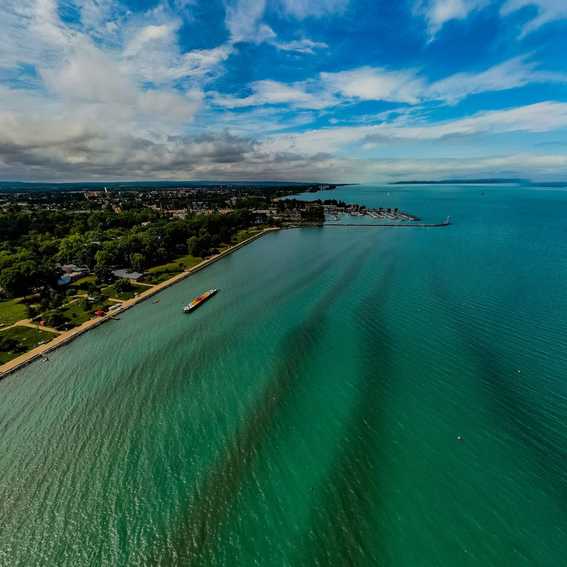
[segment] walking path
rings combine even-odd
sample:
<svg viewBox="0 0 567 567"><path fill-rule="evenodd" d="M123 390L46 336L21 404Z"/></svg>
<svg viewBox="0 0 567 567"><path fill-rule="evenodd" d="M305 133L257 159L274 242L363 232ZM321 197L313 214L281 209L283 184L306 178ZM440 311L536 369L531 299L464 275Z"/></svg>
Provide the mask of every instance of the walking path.
<svg viewBox="0 0 567 567"><path fill-rule="evenodd" d="M51 327L37 324L28 319L28 320L19 321L13 326L24 326L29 327L34 329L47 331L56 334L63 334L64 332Z"/></svg>
<svg viewBox="0 0 567 567"><path fill-rule="evenodd" d="M143 301L181 281L250 243L271 232L278 231L280 228L268 228L255 235L227 249L222 252L203 261L194 267L150 288L131 299L123 301L121 305L105 316L92 319L73 329L65 332L53 331L60 334L48 343L41 345L14 359L0 366L0 379L1 379L62 346L69 343L90 330L102 324ZM50 328L37 326L37 328L51 331Z"/></svg>
<svg viewBox="0 0 567 567"><path fill-rule="evenodd" d="M14 328L23 326L25 327L29 327L34 329L47 331L56 334L61 334L65 332L47 326L43 326L33 323L31 319L27 319L25 320L21 320L11 325L4 327L0 328L0 331L3 332Z"/></svg>

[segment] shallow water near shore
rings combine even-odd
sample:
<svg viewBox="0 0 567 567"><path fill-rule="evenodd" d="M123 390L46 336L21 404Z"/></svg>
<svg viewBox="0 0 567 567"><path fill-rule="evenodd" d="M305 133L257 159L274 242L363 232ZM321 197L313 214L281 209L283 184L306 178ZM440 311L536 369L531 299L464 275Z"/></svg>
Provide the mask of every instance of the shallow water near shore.
<svg viewBox="0 0 567 567"><path fill-rule="evenodd" d="M0 382L0 565L86 565L437 566L562 566L567 548L567 191L488 186L393 187L360 186L304 196L342 199L374 206L399 207L434 223L452 215L453 226L434 229L331 228L282 231L263 238L160 294L160 304L144 303L50 355L48 363L37 362ZM198 293L214 286L222 291L192 315L184 315L181 308Z"/></svg>

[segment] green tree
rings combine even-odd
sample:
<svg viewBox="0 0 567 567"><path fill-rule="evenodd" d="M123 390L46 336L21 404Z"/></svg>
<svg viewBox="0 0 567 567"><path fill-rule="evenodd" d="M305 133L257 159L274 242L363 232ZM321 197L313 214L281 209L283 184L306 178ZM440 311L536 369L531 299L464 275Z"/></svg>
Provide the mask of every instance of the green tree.
<svg viewBox="0 0 567 567"><path fill-rule="evenodd" d="M202 256L206 256L210 254L210 250L212 245L212 238L210 233L206 230L202 230L198 238L199 246L198 246L200 253L197 255Z"/></svg>
<svg viewBox="0 0 567 567"><path fill-rule="evenodd" d="M20 294L25 286L19 267L9 267L4 269L0 273L0 287L8 297L14 297Z"/></svg>
<svg viewBox="0 0 567 567"><path fill-rule="evenodd" d="M56 309L45 314L44 319L43 319L47 325L51 327L58 328L62 327L70 321L65 316L60 310Z"/></svg>
<svg viewBox="0 0 567 567"><path fill-rule="evenodd" d="M78 234L71 234L60 241L57 257L59 261L67 263L76 262L80 261L80 260L83 255L83 251L85 247L85 243L83 237Z"/></svg>
<svg viewBox="0 0 567 567"><path fill-rule="evenodd" d="M7 268L3 269L0 273L0 288L3 288L5 294L11 297L15 297L27 294L32 288L42 286L45 282L45 275L39 266L31 260L22 260Z"/></svg>
<svg viewBox="0 0 567 567"><path fill-rule="evenodd" d="M111 270L108 266L103 264L99 265L97 264L94 271L96 278L97 284L102 284L111 282L113 278Z"/></svg>
<svg viewBox="0 0 567 567"><path fill-rule="evenodd" d="M187 250L190 255L198 257L200 255L200 251L199 247L200 245L199 240L197 236L191 236L187 241Z"/></svg>
<svg viewBox="0 0 567 567"><path fill-rule="evenodd" d="M132 283L128 280L124 278L120 278L122 279L118 279L114 284L114 288L120 293L123 293L131 291L133 287Z"/></svg>
<svg viewBox="0 0 567 567"><path fill-rule="evenodd" d="M101 284L103 283L107 283L112 280L111 268L111 264L112 258L110 253L106 250L99 250L95 255L95 262L96 262L94 271L96 277L97 283Z"/></svg>
<svg viewBox="0 0 567 567"><path fill-rule="evenodd" d="M143 272L146 264L146 258L144 254L140 253L133 253L130 257L130 265L133 270L139 272Z"/></svg>
<svg viewBox="0 0 567 567"><path fill-rule="evenodd" d="M0 352L13 352L17 353L25 350L21 344L15 339L11 337L5 336L0 335Z"/></svg>

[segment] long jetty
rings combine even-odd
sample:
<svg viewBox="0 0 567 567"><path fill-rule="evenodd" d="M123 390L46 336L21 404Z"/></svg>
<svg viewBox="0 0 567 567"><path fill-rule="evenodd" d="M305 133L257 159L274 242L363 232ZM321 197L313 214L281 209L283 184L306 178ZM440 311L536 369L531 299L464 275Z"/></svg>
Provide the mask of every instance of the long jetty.
<svg viewBox="0 0 567 567"><path fill-rule="evenodd" d="M451 225L451 223L446 221L441 223L423 223L401 224L373 223L327 223L322 226L326 228L329 227L365 227L388 228L431 228L446 227Z"/></svg>

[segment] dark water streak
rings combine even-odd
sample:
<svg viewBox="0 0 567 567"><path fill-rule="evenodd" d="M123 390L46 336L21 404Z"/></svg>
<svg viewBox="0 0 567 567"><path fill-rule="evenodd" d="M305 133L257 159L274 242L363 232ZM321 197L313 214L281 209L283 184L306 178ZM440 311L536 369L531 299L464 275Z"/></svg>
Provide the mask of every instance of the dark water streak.
<svg viewBox="0 0 567 567"><path fill-rule="evenodd" d="M258 402L233 439L229 441L224 452L213 466L205 481L198 489L188 508L188 515L181 519L180 527L170 540L171 548L156 550L155 563L162 565L177 563L192 565L205 560L210 548L211 541L220 528L239 492L245 474L251 466L259 451L262 443L266 441L278 411L289 397L302 368L316 350L325 329L325 318L336 300L348 287L362 269L369 248L365 248L352 259L339 279L320 297L303 322L290 331L282 341L278 358L280 362Z"/></svg>
<svg viewBox="0 0 567 567"><path fill-rule="evenodd" d="M57 423L57 429L65 428L81 419L87 406L101 407L101 411L113 411L108 406L109 400L123 399L138 378L142 379L147 369L157 357L163 357L164 350L161 346L150 350L145 350L127 374L123 374L113 381L109 381L108 386L99 388L94 395L70 408L63 423ZM176 365L175 375L180 383L186 381L188 373L191 377L197 377L208 364L211 358L219 357L226 351L242 324L241 320L237 320L220 334L208 337L206 341L206 356L199 357L199 351L182 365ZM290 281L288 276L284 281L278 274L269 280L275 285L270 288L267 301L272 305L287 301L291 296L299 294L307 288L320 273L326 271L337 261L333 254L316 263L308 270ZM210 320L221 315L225 307L220 307L207 313L207 319L191 329L196 336L210 324ZM167 349L173 351L187 344L187 336L182 333L168 342ZM253 294L248 291L239 300L239 308L253 301ZM23 412L28 412L30 407L26 406L8 422L0 421L0 427L5 428ZM167 395L161 392L154 402L168 406L169 402ZM142 403L137 409L138 414L132 416L134 421L147 412ZM347 254L356 246L352 244L343 252ZM34 398L34 405L40 405L41 399ZM178 394L174 387L171 392L172 397ZM282 286L275 286L282 281L286 283ZM89 340L87 335L80 340Z"/></svg>
<svg viewBox="0 0 567 567"><path fill-rule="evenodd" d="M84 416L97 407L98 419L87 424L93 431L92 435L84 436L83 442L73 449L76 459L82 459L84 450L89 450L91 437L101 439L100 449L111 444L118 449L118 455L127 462L134 457L137 462L143 443L143 436L132 437L128 430L143 423L148 413L148 408L169 407L172 398L179 396L179 389L195 383L210 363L210 359L222 356L234 341L242 324L240 319L230 326L224 325L222 334L206 337L206 353L199 346L191 357L176 365L175 371L165 376L156 376L153 385L144 380L148 368L152 368L154 359L165 356L163 347L147 350L136 361L128 373L123 373L99 388L88 397L69 405L63 419L49 426L49 437L59 440L56 445L52 445L44 460L36 462L33 469L28 469L24 479L20 479L17 494L11 493L9 500L0 499L0 528L4 529L10 524L10 508L30 499L39 498L41 489L59 462L64 462L71 436L61 435L61 431L70 431L77 426L85 427ZM324 272L337 262L336 256L331 254L310 265L308 269L298 273L298 277L282 279L278 274L268 280L274 284L267 295L270 305L281 303L304 291ZM144 396L136 405L120 407L120 414L128 419L120 428L113 428L111 437L98 429L100 424L113 424L107 416L117 411L116 400L127 400L129 391L137 384L145 384ZM167 351L181 348L187 341L186 335L182 333L167 344ZM196 334L214 319L214 313L207 313L207 319L191 330ZM33 407L25 405L21 411L37 411L44 399L32 399ZM348 255L360 242L356 241L340 249L338 253ZM246 293L239 302L239 310L245 304L253 302L253 294ZM78 476L80 472L73 470L66 470L65 475ZM87 335L79 340L89 340ZM223 311L218 307L218 316ZM18 419L20 412L12 419ZM82 379L89 380L88 374ZM284 281L284 285L275 285Z"/></svg>
<svg viewBox="0 0 567 567"><path fill-rule="evenodd" d="M210 360L220 356L229 349L234 340L238 338L238 331L243 326L240 318L229 325L223 325L223 332L206 338L206 353L197 348L190 358L183 360L181 364L176 364L175 373L171 375L168 383L170 387L175 385L175 381L181 384L188 383L187 378L197 379L204 369L210 364ZM260 287L266 287L269 291L265 301L271 305L277 305L302 292L312 283L315 278L332 266L337 261L333 255L317 262L308 270L290 281L289 276L284 280L278 274L269 279L268 284L264 281L256 288L247 289L245 294L238 298L239 310L254 302L254 290L259 291ZM207 305L207 317L191 328L192 335L205 334L210 322L220 318L227 306L215 306L214 302ZM149 362L157 356L163 356L163 348L158 348L146 353L134 367L132 374L145 370ZM167 343L168 350L174 351L185 346L187 342L187 335L181 333ZM160 392L160 396L156 398L155 403L168 407L170 402L167 393ZM120 383L126 388L130 388L130 375ZM177 396L179 391L173 386L170 391L171 396ZM345 250L346 254L355 245L351 245ZM283 281L285 285L276 285Z"/></svg>
<svg viewBox="0 0 567 567"><path fill-rule="evenodd" d="M303 544L299 549L301 556L297 564L308 566L353 566L372 563L375 559L368 547L368 535L376 540L380 537L376 525L369 525L369 507L377 505L377 497L373 490L378 480L380 448L373 442L385 434L384 413L385 391L391 369L391 351L392 341L387 330L384 305L392 288L394 265L394 258L387 258L384 265L384 275L371 292L360 304L356 312L360 334L358 344L360 349L358 399L347 429L339 445L340 451L327 479L322 484L318 507L312 513L311 528Z"/></svg>
<svg viewBox="0 0 567 567"><path fill-rule="evenodd" d="M554 441L554 429L548 425L546 417L522 392L517 380L517 371L494 346L498 344L498 340L487 335L483 338L475 329L474 325L463 325L454 315L456 307L451 301L448 291L437 276L432 281L432 289L435 296L440 299L445 308L455 334L460 340L478 369L478 375L485 394L486 404L513 438L519 440L530 454L539 471L550 483L567 506L567 451L560 440ZM465 320L472 320L475 315L471 313Z"/></svg>
<svg viewBox="0 0 567 567"><path fill-rule="evenodd" d="M70 431L79 424L84 427L84 415L89 413L89 408L96 407L100 417L94 422L89 422L88 426L93 429L92 436L101 439L101 447L110 443L117 447L122 447L124 460L140 454L141 444L129 436L128 429L143 422L148 412L148 407L169 406L171 397L179 396L178 387L190 379L197 379L210 363L211 358L222 356L234 339L241 324L239 319L218 335L206 338L206 356L201 354L201 349L197 348L190 361L176 366L175 371L167 377L167 390L147 387L142 402L130 407L121 407L121 415L128 416L128 424L113 430L111 438L97 430L99 424L113 423L105 415L116 411L116 400L128 399L128 392L135 384L144 383L144 376L156 357L163 357L163 347L144 351L127 374L122 374L113 380L107 380L107 385L100 387L88 397L74 403L67 408L63 419L49 426L50 432L48 437L60 440L55 446L51 445L49 453L43 461L37 461L33 469L28 469L24 480L20 479L17 494L12 493L9 499L0 499L0 529L6 529L10 522L10 508L30 498L39 498L41 488L53 472L53 467L64 461L70 436L61 436L61 431ZM283 280L278 274L269 279L274 285L269 288L268 300L271 305L286 301L308 288L321 273L327 271L337 260L333 253L312 264L308 270L299 273L299 277L290 280L289 275ZM9 420L0 418L0 427L6 428L24 412L37 411L42 404L49 402L44 395L39 395ZM80 446L73 449L76 459L82 459L82 453L90 448L89 435L84 437ZM179 348L187 339L183 333L168 343L167 350ZM348 255L351 250L355 249L359 240L340 249L338 253ZM253 294L246 293L239 302L239 308L253 300ZM208 312L207 317L193 332L198 334L200 327L205 327L214 315ZM79 471L67 470L66 475L78 475ZM162 376L158 376L155 381L156 385L162 384ZM278 287L277 282L286 282ZM88 340L88 335L79 340ZM18 379L17 373L11 379ZM85 374L85 381L90 378ZM218 308L219 316L222 308Z"/></svg>

